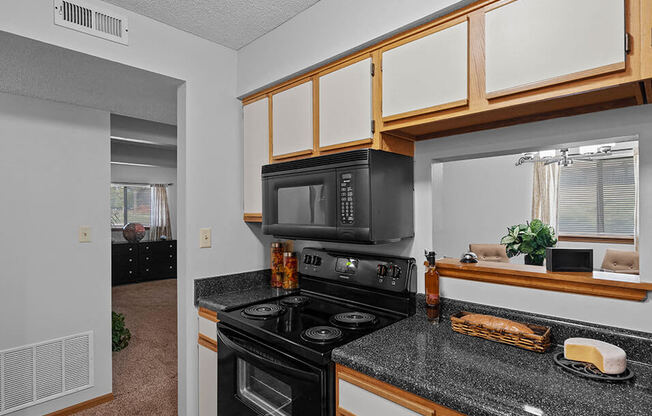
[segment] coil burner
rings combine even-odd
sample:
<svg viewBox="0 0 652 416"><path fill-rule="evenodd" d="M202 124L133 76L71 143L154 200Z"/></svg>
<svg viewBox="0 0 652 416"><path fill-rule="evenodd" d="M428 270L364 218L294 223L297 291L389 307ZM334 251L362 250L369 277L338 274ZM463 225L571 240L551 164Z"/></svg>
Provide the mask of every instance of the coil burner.
<svg viewBox="0 0 652 416"><path fill-rule="evenodd" d="M585 378L603 382L623 382L631 379L634 377L634 373L628 368L623 373L614 375L602 373L599 369L592 364L588 363L569 360L565 358L563 352L560 352L554 355L554 360L556 364L565 370Z"/></svg>
<svg viewBox="0 0 652 416"><path fill-rule="evenodd" d="M332 316L329 320L331 324L342 327L353 329L359 329L368 328L374 326L377 321L376 316L370 313L354 311L350 312L340 313Z"/></svg>
<svg viewBox="0 0 652 416"><path fill-rule="evenodd" d="M310 300L307 296L295 295L293 296L289 296L281 299L280 302L283 305L290 307L298 307L306 305L309 301Z"/></svg>
<svg viewBox="0 0 652 416"><path fill-rule="evenodd" d="M341 330L337 328L328 326L316 326L306 330L301 333L301 338L307 341L319 343L327 343L336 341L340 339L343 334Z"/></svg>
<svg viewBox="0 0 652 416"><path fill-rule="evenodd" d="M274 304L257 304L259 305L250 306L243 310L243 315L248 318L261 319L265 319L279 316L280 315L285 312L285 308L282 306Z"/></svg>

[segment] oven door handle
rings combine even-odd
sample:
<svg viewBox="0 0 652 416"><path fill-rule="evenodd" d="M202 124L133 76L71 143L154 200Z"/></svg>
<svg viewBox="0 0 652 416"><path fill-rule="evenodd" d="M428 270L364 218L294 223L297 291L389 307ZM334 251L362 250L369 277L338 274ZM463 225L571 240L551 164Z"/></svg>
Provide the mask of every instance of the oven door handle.
<svg viewBox="0 0 652 416"><path fill-rule="evenodd" d="M257 354L243 347L227 337L220 328L218 329L217 334L219 341L239 355L245 357L249 360L274 371L282 373L290 377L302 379L308 381L313 382L319 379L319 375L293 366L288 362L279 362L274 360Z"/></svg>

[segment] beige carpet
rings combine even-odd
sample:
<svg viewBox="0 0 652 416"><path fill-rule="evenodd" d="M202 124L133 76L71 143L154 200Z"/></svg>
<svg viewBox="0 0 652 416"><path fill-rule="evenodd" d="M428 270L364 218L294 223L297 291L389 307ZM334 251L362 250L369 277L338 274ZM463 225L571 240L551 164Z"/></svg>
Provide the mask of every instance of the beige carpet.
<svg viewBox="0 0 652 416"><path fill-rule="evenodd" d="M160 416L177 415L177 334L176 279L165 280L118 286L112 289L112 302L114 311L124 314L126 323L132 334L129 346L122 351L113 353L113 388L115 400L77 414L82 416L109 415L155 415Z"/></svg>

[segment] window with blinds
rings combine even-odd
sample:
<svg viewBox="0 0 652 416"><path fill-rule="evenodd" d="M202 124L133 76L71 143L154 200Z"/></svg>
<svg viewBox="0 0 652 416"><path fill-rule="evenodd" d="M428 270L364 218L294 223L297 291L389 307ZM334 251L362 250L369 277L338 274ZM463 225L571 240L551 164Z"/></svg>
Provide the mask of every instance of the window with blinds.
<svg viewBox="0 0 652 416"><path fill-rule="evenodd" d="M558 206L558 234L563 235L618 236L633 236L635 225L635 175L633 157L629 156L589 161L575 161L573 165L561 168L560 175Z"/></svg>

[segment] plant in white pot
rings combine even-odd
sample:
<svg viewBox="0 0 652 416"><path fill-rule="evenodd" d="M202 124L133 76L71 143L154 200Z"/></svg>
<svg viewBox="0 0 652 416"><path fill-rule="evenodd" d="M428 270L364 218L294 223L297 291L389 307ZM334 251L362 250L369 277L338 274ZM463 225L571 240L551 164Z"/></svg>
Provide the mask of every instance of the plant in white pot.
<svg viewBox="0 0 652 416"><path fill-rule="evenodd" d="M524 224L519 224L508 227L508 233L501 240L501 244L506 245L507 254L510 258L521 254L525 254L525 263L533 265L543 265L545 257L545 249L548 247L553 247L557 244L557 240L553 226L543 223L540 219L535 219Z"/></svg>

